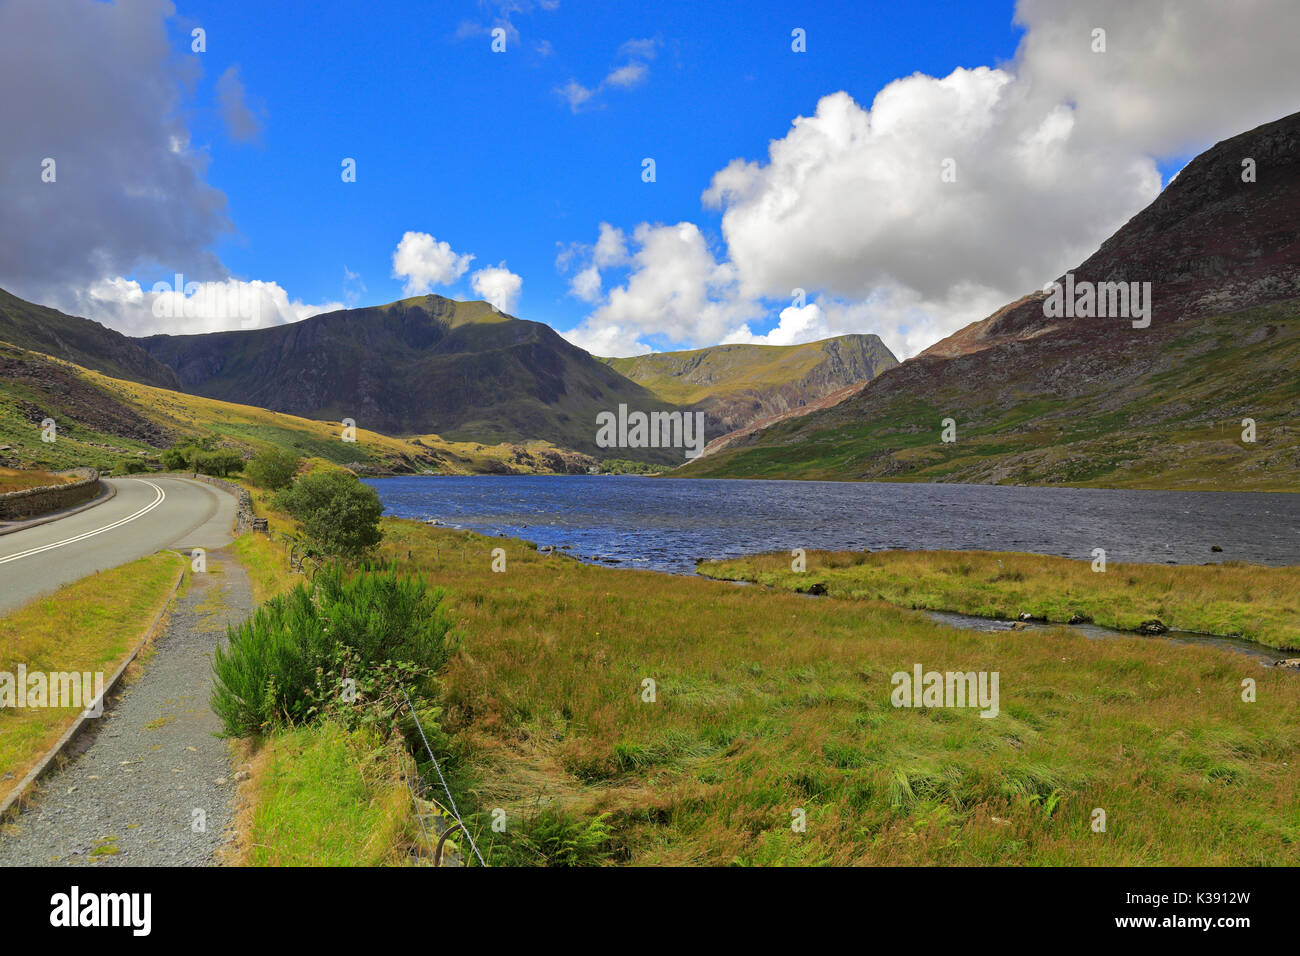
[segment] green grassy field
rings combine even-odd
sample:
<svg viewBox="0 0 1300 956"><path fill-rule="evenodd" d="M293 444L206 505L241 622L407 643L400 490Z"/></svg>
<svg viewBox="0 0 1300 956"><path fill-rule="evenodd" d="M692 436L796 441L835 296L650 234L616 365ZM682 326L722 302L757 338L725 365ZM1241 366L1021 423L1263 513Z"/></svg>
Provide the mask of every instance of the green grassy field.
<svg viewBox="0 0 1300 956"><path fill-rule="evenodd" d="M442 675L454 782L462 808L472 810L491 863L556 862L546 845L582 846L581 862L633 864L1294 864L1300 857L1300 684L1295 674L1219 650L1140 639L1096 641L1062 630L1043 636L956 630L875 599L819 598L695 578L593 567L535 551L524 543L387 520L386 553L445 588L465 639ZM926 670L999 672L1000 714L987 720L970 708L897 708L891 704L891 677L920 663ZM510 821L505 834L490 834L486 822L499 807ZM506 551L507 571L491 571L491 548ZM1106 812L1106 832L1094 832L1090 823L1097 808ZM806 813L806 831L791 830L792 813ZM1255 702L1242 700L1246 678L1257 686ZM642 700L647 678L655 681L655 702Z"/></svg>
<svg viewBox="0 0 1300 956"><path fill-rule="evenodd" d="M1278 648L1300 648L1300 567L1269 567L1233 562L1204 566L1110 564L1104 572L1093 572L1091 562L1011 552L936 551L830 552L808 551L805 571L794 571L788 552L700 564L696 571L714 579L750 582L803 593L821 589L835 597L883 601L906 608L953 611L982 617L1015 618L1024 612L1050 622L1065 623L1077 615L1104 626L1133 632L1142 622L1157 618L1169 628L1248 639Z"/></svg>

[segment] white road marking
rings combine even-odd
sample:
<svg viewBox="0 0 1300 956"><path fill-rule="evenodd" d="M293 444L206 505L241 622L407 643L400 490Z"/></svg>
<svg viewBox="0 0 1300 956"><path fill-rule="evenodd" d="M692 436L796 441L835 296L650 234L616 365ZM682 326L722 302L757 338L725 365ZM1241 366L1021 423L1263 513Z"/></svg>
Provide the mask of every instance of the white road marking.
<svg viewBox="0 0 1300 956"><path fill-rule="evenodd" d="M157 492L155 499L137 512L100 528L44 546L0 558L0 565L45 552L65 545L78 542L88 538L117 528L141 517L153 510L164 501L166 496L162 488L150 481L136 478L151 487Z"/></svg>

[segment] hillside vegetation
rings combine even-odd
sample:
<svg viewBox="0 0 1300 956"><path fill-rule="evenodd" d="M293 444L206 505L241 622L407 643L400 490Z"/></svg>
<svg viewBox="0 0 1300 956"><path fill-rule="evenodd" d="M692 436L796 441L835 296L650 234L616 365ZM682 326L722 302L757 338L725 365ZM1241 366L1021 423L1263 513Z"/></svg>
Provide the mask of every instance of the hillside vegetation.
<svg viewBox="0 0 1300 956"><path fill-rule="evenodd" d="M585 472L595 460L541 441L487 445L475 442L452 442L430 434L405 441L358 427L355 442L344 442L342 423L310 420L246 405L214 400L116 378L42 355L0 344L0 463L23 468L65 468L84 464L111 471L125 459L158 463L161 450L189 437L210 435L248 454L272 445L305 457L316 457L366 473L436 473L440 474ZM41 423L51 417L57 424L57 441L43 442Z"/></svg>

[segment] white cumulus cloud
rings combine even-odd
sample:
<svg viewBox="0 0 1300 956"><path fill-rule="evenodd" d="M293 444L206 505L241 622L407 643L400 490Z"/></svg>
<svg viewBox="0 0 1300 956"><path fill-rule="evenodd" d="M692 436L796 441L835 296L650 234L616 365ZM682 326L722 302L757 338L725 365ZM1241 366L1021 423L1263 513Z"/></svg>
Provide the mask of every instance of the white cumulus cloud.
<svg viewBox="0 0 1300 956"><path fill-rule="evenodd" d="M473 273L471 277L471 285L474 292L500 312L513 313L522 288L522 277L510 271L502 261L498 266L486 267Z"/></svg>
<svg viewBox="0 0 1300 956"><path fill-rule="evenodd" d="M690 222L668 227L643 223L632 230L634 251L623 264L587 246L583 266L596 269L604 292L571 337L632 351L659 339L695 346L721 341L797 341L812 335L875 331L903 358L1072 268L1160 192L1158 164L1294 111L1300 71L1293 38L1300 34L1300 5L1284 0L1224 4L1208 0L1100 0L1083 6L1061 0L1020 0L1015 18L1026 30L1013 62L957 69L942 78L918 73L887 83L868 104L834 91L769 144L766 157L738 157L715 174L702 195L704 205L721 211L721 241L714 249ZM787 308L795 289L805 290L809 306ZM1106 52L1094 52L1094 29L1105 29ZM776 327L762 336L751 331L779 313ZM582 288L597 288L589 275Z"/></svg>
<svg viewBox="0 0 1300 956"><path fill-rule="evenodd" d="M408 231L403 235L392 255L393 277L405 279L405 295L412 296L428 293L435 285L451 285L464 275L475 256L468 254L456 254L447 242L437 240L429 233Z"/></svg>

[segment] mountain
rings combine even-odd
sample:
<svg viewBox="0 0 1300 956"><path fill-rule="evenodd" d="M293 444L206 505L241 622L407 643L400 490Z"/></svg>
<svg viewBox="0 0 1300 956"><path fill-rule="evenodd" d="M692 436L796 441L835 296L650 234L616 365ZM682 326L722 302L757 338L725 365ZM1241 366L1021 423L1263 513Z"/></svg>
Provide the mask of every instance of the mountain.
<svg viewBox="0 0 1300 956"><path fill-rule="evenodd" d="M314 421L250 406L219 401L116 378L44 355L0 343L0 467L55 468L89 465L106 472L122 466L123 461L158 466L158 451L188 437L208 436L247 455L272 445L305 457L322 458L366 474L584 473L596 463L595 459L542 442L491 445L452 442L432 434L404 440L358 428L355 442L344 442L339 422ZM40 423L51 417L58 423L58 441L43 442Z"/></svg>
<svg viewBox="0 0 1300 956"><path fill-rule="evenodd" d="M89 319L71 316L51 308L30 303L0 289L0 340L22 348L51 355L103 373L167 388L180 388L176 374L126 336Z"/></svg>
<svg viewBox="0 0 1300 956"><path fill-rule="evenodd" d="M1300 112L1219 143L1189 163L1149 206L1123 226L1069 276L1071 283L1150 282L1150 326L1137 328L1132 317L1074 318L1053 314L1042 291L1023 297L878 377L836 406L738 437L677 472L685 475L1087 484L1141 487L1294 489L1300 469L1300 379L1300 118ZM942 441L943 420L955 420L956 442ZM1253 160L1254 181L1244 176L1243 160Z"/></svg>
<svg viewBox="0 0 1300 956"><path fill-rule="evenodd" d="M805 344L787 346L732 344L686 351L655 353L628 358L605 358L601 360L664 401L705 411L709 435L744 428L758 421L801 410L831 394L868 380L899 362L877 336L853 334Z"/></svg>
<svg viewBox="0 0 1300 956"><path fill-rule="evenodd" d="M485 302L460 302L428 294L376 307L336 311L291 324L262 329L179 336L155 335L137 341L152 356L174 370L183 389L210 398L247 403L308 418L335 420L351 418L360 426L392 434L439 434L446 439L490 443L541 439L604 458L611 452L595 445L597 412L617 409L620 404L647 411L667 407L647 390L562 338L548 326L499 313ZM617 455L655 461L681 461L680 452L647 448Z"/></svg>

